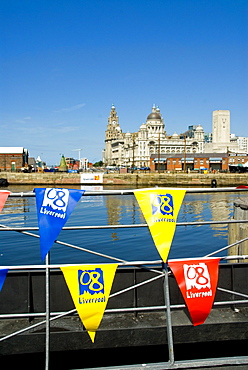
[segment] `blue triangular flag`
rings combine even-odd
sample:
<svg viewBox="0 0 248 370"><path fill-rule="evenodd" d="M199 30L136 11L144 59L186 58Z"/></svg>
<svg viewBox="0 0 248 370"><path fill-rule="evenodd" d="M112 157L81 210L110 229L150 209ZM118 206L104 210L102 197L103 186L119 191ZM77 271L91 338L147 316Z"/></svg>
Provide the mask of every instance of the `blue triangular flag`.
<svg viewBox="0 0 248 370"><path fill-rule="evenodd" d="M7 274L8 273L8 269L0 269L0 292L2 288Z"/></svg>
<svg viewBox="0 0 248 370"><path fill-rule="evenodd" d="M53 244L69 217L80 198L84 194L85 190L70 189L60 188L35 188L37 213L40 237L40 243L41 257L43 261Z"/></svg>

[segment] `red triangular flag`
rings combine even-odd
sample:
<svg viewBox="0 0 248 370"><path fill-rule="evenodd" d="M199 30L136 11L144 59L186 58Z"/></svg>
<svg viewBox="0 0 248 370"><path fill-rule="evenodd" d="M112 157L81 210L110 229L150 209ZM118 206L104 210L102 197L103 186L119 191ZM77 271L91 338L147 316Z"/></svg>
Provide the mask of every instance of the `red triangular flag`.
<svg viewBox="0 0 248 370"><path fill-rule="evenodd" d="M213 304L218 280L218 274L220 258L200 258L198 259L170 260L169 259L168 264L174 275L183 296L191 317L194 326L204 323L210 312Z"/></svg>
<svg viewBox="0 0 248 370"><path fill-rule="evenodd" d="M9 195L10 193L9 191L1 190L0 191L0 212L1 212Z"/></svg>

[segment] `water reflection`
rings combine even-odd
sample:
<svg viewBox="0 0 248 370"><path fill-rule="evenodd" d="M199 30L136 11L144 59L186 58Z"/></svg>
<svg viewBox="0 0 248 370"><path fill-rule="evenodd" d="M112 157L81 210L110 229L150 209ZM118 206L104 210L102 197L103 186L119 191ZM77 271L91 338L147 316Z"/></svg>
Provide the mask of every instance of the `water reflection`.
<svg viewBox="0 0 248 370"><path fill-rule="evenodd" d="M196 221L200 222L209 220L212 221L228 220L231 216L233 211L233 203L237 196L240 195L233 193L206 193L204 194L186 194L180 213L181 218L182 222L189 222ZM223 235L223 232L227 232L227 226L225 225L218 224L209 226L215 232L214 236L218 236Z"/></svg>
<svg viewBox="0 0 248 370"><path fill-rule="evenodd" d="M79 246L115 256L127 260L150 260L159 258L148 228L111 229L104 230L62 231L59 236L59 240ZM109 195L107 196L86 196L81 198L65 226L78 226L141 224L146 222L134 195ZM226 225L206 225L202 226L178 226L173 241L169 258L201 257L227 245L228 230ZM248 196L244 191L239 193L187 193L178 216L178 222L210 221L228 220L233 214L233 204L236 199ZM0 264L40 263L39 242L36 238L28 237L15 232L0 232ZM37 217L34 197L22 198L9 197L0 216L0 223L9 226L37 226ZM74 250L55 244L51 250L51 263L88 263L99 262L95 256L90 256ZM32 186L24 186L22 187L9 187L8 190L15 192L25 192L34 190ZM104 189L127 189L127 187L116 186L114 187L104 187ZM80 188L80 186L71 186L67 188Z"/></svg>
<svg viewBox="0 0 248 370"><path fill-rule="evenodd" d="M104 196L105 205L107 209L108 217L108 225L115 224L124 224L128 220L130 223L135 224L144 222L144 218L135 198L133 195L125 195L127 196L122 195L118 196L115 195L111 196Z"/></svg>
<svg viewBox="0 0 248 370"><path fill-rule="evenodd" d="M211 225L207 225L181 226L177 228L170 254L170 258L188 257L203 256L227 245L228 233L228 226L225 224L215 224ZM195 222L214 221L216 222L231 219L233 212L233 202L239 197L245 196L245 193L199 193L197 194L189 193L185 196L178 218L178 222ZM128 223L132 224L139 223L145 223L142 213L134 196L124 196L110 196L104 198L108 216L108 224L123 224ZM118 240L122 231L118 230L112 235L114 240ZM130 235L134 232L131 229ZM145 228L141 230L144 233Z"/></svg>
<svg viewBox="0 0 248 370"><path fill-rule="evenodd" d="M107 221L108 225L129 224L137 224L145 222L141 211L134 196L132 195L112 195L110 196L105 196L104 201L107 211L108 219ZM112 238L115 240L119 240L118 231L112 232Z"/></svg>
<svg viewBox="0 0 248 370"><path fill-rule="evenodd" d="M25 214L30 211L29 203L28 198L11 198L9 197L6 202L4 207L1 212L2 217L1 218L1 223L9 222L10 221L16 224L17 226L18 222L20 225L25 219Z"/></svg>

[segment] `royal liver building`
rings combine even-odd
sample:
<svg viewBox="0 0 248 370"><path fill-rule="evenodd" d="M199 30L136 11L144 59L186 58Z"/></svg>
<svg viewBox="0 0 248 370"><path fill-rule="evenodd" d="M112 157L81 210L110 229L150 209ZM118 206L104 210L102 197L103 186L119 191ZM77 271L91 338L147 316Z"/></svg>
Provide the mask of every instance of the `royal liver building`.
<svg viewBox="0 0 248 370"><path fill-rule="evenodd" d="M171 136L168 136L165 129L163 118L158 107L154 106L152 108L152 112L147 116L146 123L142 124L137 132L131 133L123 133L119 123L119 119L114 105L112 105L108 122L105 138L105 149L103 155L103 161L105 166L144 167L149 167L151 155L156 154L158 157L166 154L179 153L204 153L204 132L201 125L193 126L192 130L187 134L179 135L175 133Z"/></svg>

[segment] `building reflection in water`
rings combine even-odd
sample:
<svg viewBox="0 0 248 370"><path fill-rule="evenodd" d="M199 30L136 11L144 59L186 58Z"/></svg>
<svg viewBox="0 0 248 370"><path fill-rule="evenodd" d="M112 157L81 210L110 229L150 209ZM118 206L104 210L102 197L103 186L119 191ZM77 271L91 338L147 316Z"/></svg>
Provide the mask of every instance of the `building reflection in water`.
<svg viewBox="0 0 248 370"><path fill-rule="evenodd" d="M144 223L145 221L139 206L134 195L112 195L104 197L105 205L107 210L108 224L109 225L131 224L135 224ZM119 240L118 232L116 229L112 234L113 240Z"/></svg>
<svg viewBox="0 0 248 370"><path fill-rule="evenodd" d="M233 211L233 201L237 198L238 194L232 193L234 194L224 193L219 193L187 194L183 202L180 212L180 222L191 222L218 221L222 221L230 219ZM223 233L226 234L228 229L226 224L216 224L208 226L214 231L213 237L223 236ZM201 227L200 225L193 227Z"/></svg>
<svg viewBox="0 0 248 370"><path fill-rule="evenodd" d="M30 203L34 204L33 203L33 200L29 198L26 197L20 198L9 197L6 202L1 212L1 224L3 224L10 221L14 223L23 222L26 218L26 213L30 212Z"/></svg>
<svg viewBox="0 0 248 370"><path fill-rule="evenodd" d="M178 222L193 222L216 221L221 221L230 219L233 211L233 203L239 194L221 193L199 193L197 194L186 194L178 218ZM134 224L145 223L143 215L134 196L132 195L115 195L103 197L107 211L109 225L130 224ZM215 237L227 235L227 225L223 224L216 224L208 226L214 232L213 236ZM112 233L112 237L114 240L118 240L118 229ZM199 224L193 227L201 227Z"/></svg>

